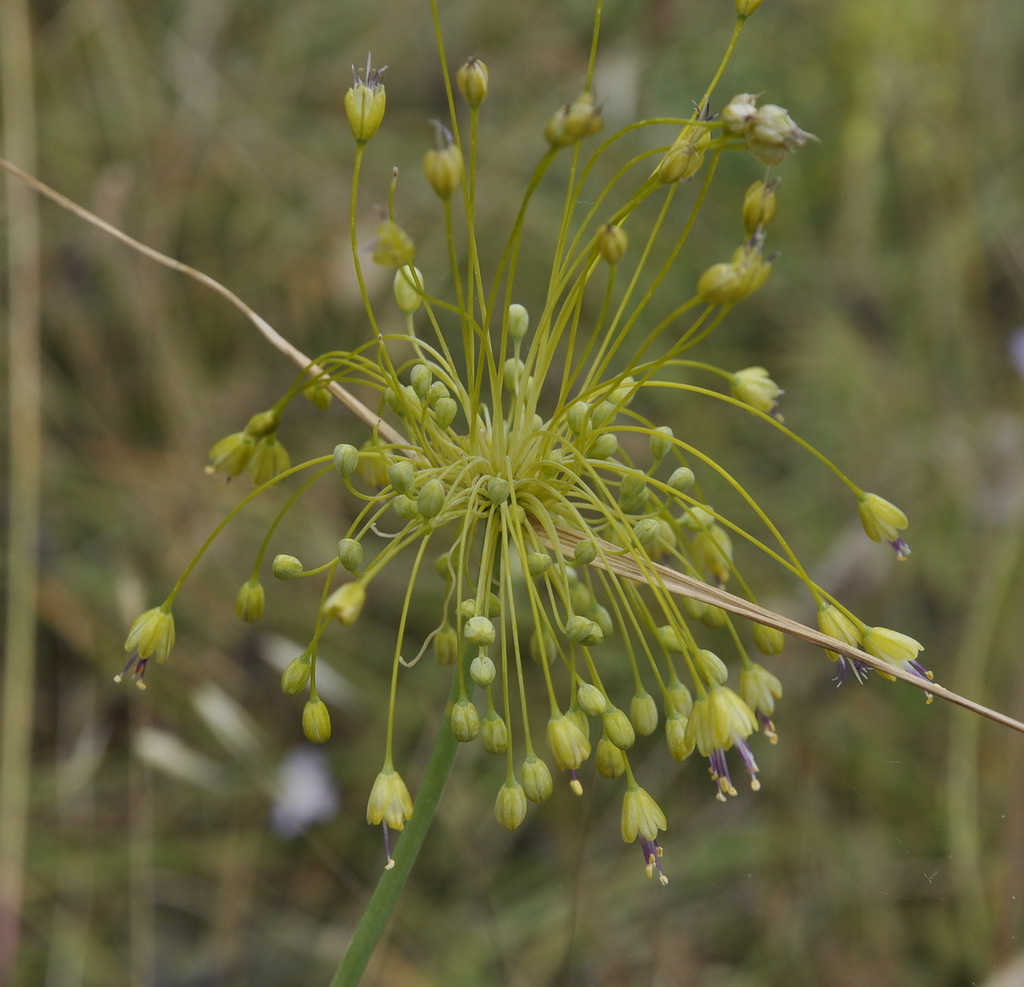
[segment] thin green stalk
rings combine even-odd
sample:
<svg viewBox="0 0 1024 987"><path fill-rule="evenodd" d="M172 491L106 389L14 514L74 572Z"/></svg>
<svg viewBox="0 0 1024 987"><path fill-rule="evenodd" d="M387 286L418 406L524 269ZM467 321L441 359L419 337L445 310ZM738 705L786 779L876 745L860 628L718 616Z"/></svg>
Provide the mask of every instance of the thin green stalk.
<svg viewBox="0 0 1024 987"><path fill-rule="evenodd" d="M402 832L394 857L395 867L383 872L356 928L344 957L329 987L357 987L388 923L433 821L454 763L459 746L446 717L441 724L414 807L414 813ZM461 676L455 675L449 699L449 707L456 695Z"/></svg>

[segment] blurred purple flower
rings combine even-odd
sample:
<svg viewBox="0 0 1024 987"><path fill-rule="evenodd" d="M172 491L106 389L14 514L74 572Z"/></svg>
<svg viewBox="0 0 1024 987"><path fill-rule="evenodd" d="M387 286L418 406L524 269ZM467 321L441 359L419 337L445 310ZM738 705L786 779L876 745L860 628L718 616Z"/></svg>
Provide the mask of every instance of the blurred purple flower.
<svg viewBox="0 0 1024 987"><path fill-rule="evenodd" d="M306 746L295 748L286 755L280 766L275 801L271 811L271 822L280 836L288 838L299 836L310 824L328 820L336 814L340 805L340 795L330 773L327 759L323 751Z"/></svg>

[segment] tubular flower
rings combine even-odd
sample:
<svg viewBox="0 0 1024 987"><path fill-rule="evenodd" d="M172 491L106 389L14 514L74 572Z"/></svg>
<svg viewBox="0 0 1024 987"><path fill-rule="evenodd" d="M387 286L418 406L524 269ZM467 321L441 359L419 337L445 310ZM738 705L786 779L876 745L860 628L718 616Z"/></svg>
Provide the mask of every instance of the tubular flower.
<svg viewBox="0 0 1024 987"><path fill-rule="evenodd" d="M388 168L369 141L385 123L382 72L367 61L345 96L345 111L356 145L351 175L351 259L365 314L354 342L308 359L279 401L211 447L209 468L232 477L247 472L258 485L230 514L230 521L257 497L281 503L236 599L243 619L263 617L265 567L294 593L310 579L308 643L280 677L311 742L330 740L331 714L317 691L317 664L332 651L389 682L383 766L369 792L366 819L384 830L386 860L391 864L390 836L413 817L413 799L391 760L409 722L404 695L451 676L438 693L445 731L507 759L493 808L499 825L515 829L531 803L557 798L550 762L581 792L580 772L594 748L598 776L626 779L621 822L623 839L640 842L647 871L664 882L658 838L669 816L636 781L628 755L662 742L679 762L696 750L708 759L718 799L735 794L726 755L737 750L756 790L759 772L750 743L759 726L772 742L783 689L779 678L749 660L747 645L777 655L784 642L770 619L749 628L725 583L757 607L751 557L804 584L823 630L847 646L919 674L916 641L855 619L806 573L785 538L786 523L742 470L714 457L722 430L701 428L720 411L743 427L808 448L776 415L780 389L760 365L733 372L689 357L710 332L729 332L726 310L766 284L773 262L764 252L765 228L778 208L775 179L761 179L747 152L774 164L810 138L782 109L742 93L713 116L706 102L678 107L682 121L642 120L584 149L578 143L603 128L593 71L576 99L554 112L536 143L537 162L502 231L489 176L479 117L494 108L487 66L472 57L446 82L448 106L466 101L470 120L439 122L435 146L420 149L428 183L392 181L386 210L375 228L361 197L361 176ZM318 403L331 394L366 428L352 443L325 437L321 454L294 466L279 437L292 400L313 388ZM123 673L140 682L150 656L163 662L175 641L172 603L180 582L165 604L137 617L124 644L131 657ZM698 211L718 195L743 219L746 238L720 263L699 242ZM905 553L905 514L874 495L863 493L835 469L857 495L866 532ZM395 220L397 199L419 190L438 215L437 233L416 244ZM317 484L333 513L304 528L303 548L280 543L291 526L279 524ZM559 182L565 191L558 237L545 247L534 193L548 201ZM623 136L643 128L661 157L622 159ZM523 281L525 244L551 262L542 279ZM372 262L385 267L390 292L370 292L364 268ZM370 616L390 630L389 654L380 655L379 633L359 629ZM749 171L738 183L719 158L735 152ZM700 273L693 298L689 281L671 274L677 259ZM757 0L742 0L736 7L741 23L757 8ZM328 529L319 557L307 540ZM416 666L429 651L433 677ZM302 437L303 448L316 442L314 425ZM738 402L763 414L734 415ZM534 749L546 737L548 764Z"/></svg>

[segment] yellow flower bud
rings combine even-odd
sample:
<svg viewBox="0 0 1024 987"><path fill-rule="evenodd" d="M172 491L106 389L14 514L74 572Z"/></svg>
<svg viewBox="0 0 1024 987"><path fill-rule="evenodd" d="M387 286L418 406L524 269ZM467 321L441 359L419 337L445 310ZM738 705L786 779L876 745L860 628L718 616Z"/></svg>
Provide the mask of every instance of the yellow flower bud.
<svg viewBox="0 0 1024 987"><path fill-rule="evenodd" d="M732 543L727 531L716 523L712 523L709 527L698 532L694 538L692 545L692 551L694 562L700 572L704 572L719 583L725 583L731 575L731 565L733 554Z"/></svg>
<svg viewBox="0 0 1024 987"><path fill-rule="evenodd" d="M304 654L291 660L282 674L281 681L281 687L283 692L288 695L295 695L304 690L310 678L311 670L311 659L309 654Z"/></svg>
<svg viewBox="0 0 1024 987"><path fill-rule="evenodd" d="M489 74L486 64L478 58L471 57L456 71L456 82L460 92L467 103L473 109L477 109L486 98L488 91Z"/></svg>
<svg viewBox="0 0 1024 987"><path fill-rule="evenodd" d="M581 683L577 690L577 697L579 705L585 714L589 716L597 716L602 714L608 706L608 699L602 691L591 683Z"/></svg>
<svg viewBox="0 0 1024 987"><path fill-rule="evenodd" d="M553 789L553 783L551 775L546 763L531 752L526 758L522 766L522 772L524 792L529 800L536 803L542 802L551 796Z"/></svg>
<svg viewBox="0 0 1024 987"><path fill-rule="evenodd" d="M552 716L548 723L547 732L548 745L560 770L571 770L578 769L590 754L591 748L589 741L574 723L560 713Z"/></svg>
<svg viewBox="0 0 1024 987"><path fill-rule="evenodd" d="M452 732L459 741L465 743L475 740L480 731L480 724L479 715L474 704L467 699L463 698L457 701L453 706L450 719Z"/></svg>
<svg viewBox="0 0 1024 987"><path fill-rule="evenodd" d="M441 511L445 502L445 490L440 480L436 478L432 478L424 484L417 497L417 509L420 515L429 520L437 516Z"/></svg>
<svg viewBox="0 0 1024 987"><path fill-rule="evenodd" d="M745 194L742 212L744 226L747 236L753 236L767 224L775 213L777 203L776 192L780 180L776 178L766 183L760 180L756 181L749 186Z"/></svg>
<svg viewBox="0 0 1024 987"><path fill-rule="evenodd" d="M428 181L436 194L443 200L448 200L461 185L464 171L463 155L460 149L453 141L452 134L438 123L438 146L427 151L424 157L423 166Z"/></svg>
<svg viewBox="0 0 1024 987"><path fill-rule="evenodd" d="M633 746L636 737L634 729L625 713L616 707L610 706L602 715L602 723L605 734L612 743L621 750L627 750Z"/></svg>
<svg viewBox="0 0 1024 987"><path fill-rule="evenodd" d="M610 741L606 736L602 736L598 743L596 751L596 758L597 770L602 777L611 778L620 777L626 770L626 759L622 750Z"/></svg>
<svg viewBox="0 0 1024 987"><path fill-rule="evenodd" d="M303 389L303 396L320 411L325 411L331 406L331 394L325 382L320 380L307 384Z"/></svg>
<svg viewBox="0 0 1024 987"><path fill-rule="evenodd" d="M581 94L570 104L563 106L553 114L544 130L545 139L555 148L567 146L595 133L602 129L603 123L599 112L596 108L593 94L589 91Z"/></svg>
<svg viewBox="0 0 1024 987"><path fill-rule="evenodd" d="M339 444L334 448L333 459L334 467L343 478L347 479L354 473L359 464L359 451L353 446L349 444Z"/></svg>
<svg viewBox="0 0 1024 987"><path fill-rule="evenodd" d="M479 654L472 662L470 668L470 675L476 685L481 688L486 688L494 681L496 670L493 660L487 654Z"/></svg>
<svg viewBox="0 0 1024 987"><path fill-rule="evenodd" d="M336 618L342 625L351 625L355 623L359 616L365 601L365 589L361 582L351 582L343 585L333 592L325 601L322 612L325 617Z"/></svg>
<svg viewBox="0 0 1024 987"><path fill-rule="evenodd" d="M339 560L345 569L355 574L361 566L363 556L363 549L361 543L351 538L343 538L338 541L337 552Z"/></svg>
<svg viewBox="0 0 1024 987"><path fill-rule="evenodd" d="M503 719L492 708L482 722L480 734L482 745L490 754L502 754L508 749L508 729Z"/></svg>
<svg viewBox="0 0 1024 987"><path fill-rule="evenodd" d="M309 700L305 705L302 714L302 726L304 735L310 742L322 744L327 742L331 735L331 725L329 712L325 704L319 698Z"/></svg>
<svg viewBox="0 0 1024 987"><path fill-rule="evenodd" d="M280 423L280 415L275 409L254 414L248 422L245 429L245 433L255 439L260 439L276 431Z"/></svg>
<svg viewBox="0 0 1024 987"><path fill-rule="evenodd" d="M505 828L510 831L514 830L520 826L525 817L527 809L527 798L523 787L514 779L509 779L499 790L495 804L495 816L498 822Z"/></svg>
<svg viewBox="0 0 1024 987"><path fill-rule="evenodd" d="M386 95L382 80L382 75L387 66L373 70L369 55L362 79L353 67L354 83L346 93L344 100L345 110L353 136L357 142L364 143L374 135L379 127L385 111Z"/></svg>
<svg viewBox="0 0 1024 987"><path fill-rule="evenodd" d="M713 685L723 685L728 678L728 669L724 662L714 653L706 649L699 649L694 656L694 664L707 683Z"/></svg>
<svg viewBox="0 0 1024 987"><path fill-rule="evenodd" d="M688 467L678 467L671 475L668 481L668 485L678 492L683 493L690 489L695 482L695 476L692 470Z"/></svg>
<svg viewBox="0 0 1024 987"><path fill-rule="evenodd" d="M711 140L710 132L704 127L687 127L680 138L673 143L657 167L655 174L659 181L666 184L677 182L692 177L700 168L704 159L704 152Z"/></svg>
<svg viewBox="0 0 1024 987"><path fill-rule="evenodd" d="M457 631L449 625L444 625L434 638L434 650L437 663L441 665L452 665L457 662L459 655L459 645Z"/></svg>
<svg viewBox="0 0 1024 987"><path fill-rule="evenodd" d="M721 262L708 267L699 278L696 291L698 299L704 304L713 305L733 304L745 297L747 293L744 287L745 273L736 264Z"/></svg>
<svg viewBox="0 0 1024 987"><path fill-rule="evenodd" d="M238 432L220 439L210 450L208 457L210 461L207 472L221 472L231 477L237 477L244 471L256 447L255 440L245 432Z"/></svg>
<svg viewBox="0 0 1024 987"><path fill-rule="evenodd" d="M304 569L300 560L293 556L284 554L280 554L274 557L272 565L272 571L275 578L282 580L291 580L297 578L303 574Z"/></svg>
<svg viewBox="0 0 1024 987"><path fill-rule="evenodd" d="M758 8L763 0L736 0L736 5L737 15L741 18L745 19L752 15Z"/></svg>
<svg viewBox="0 0 1024 987"><path fill-rule="evenodd" d="M641 688L632 698L630 703L629 718L636 732L642 736L650 736L658 726L658 712L657 705L653 697Z"/></svg>
<svg viewBox="0 0 1024 987"><path fill-rule="evenodd" d="M694 748L692 740L689 736L687 715L677 712L673 712L666 718L665 729L667 746L673 758L679 761L683 761L692 753Z"/></svg>
<svg viewBox="0 0 1024 987"><path fill-rule="evenodd" d="M422 303L423 287L424 283L422 274L419 269L412 265L408 264L397 268L393 284L393 291L396 302L400 310L407 315L414 313Z"/></svg>
<svg viewBox="0 0 1024 987"><path fill-rule="evenodd" d="M753 629L753 635L755 644L759 651L766 655L779 655L785 647L785 634L776 628L754 622Z"/></svg>
<svg viewBox="0 0 1024 987"><path fill-rule="evenodd" d="M527 309L522 305L518 303L511 303L508 308L508 323L507 321L509 335L516 340L524 339L529 327L529 314Z"/></svg>
<svg viewBox="0 0 1024 987"><path fill-rule="evenodd" d="M768 375L768 371L762 367L749 367L732 374L729 379L730 389L736 399L766 414L770 414L775 410L779 396L784 393Z"/></svg>
<svg viewBox="0 0 1024 987"><path fill-rule="evenodd" d="M265 601L264 589L257 579L251 579L241 586L236 596L235 611L239 618L247 622L257 622L263 614Z"/></svg>
<svg viewBox="0 0 1024 987"><path fill-rule="evenodd" d="M415 476L413 464L407 459L402 458L387 467L387 474L389 481L396 492L406 494L412 489Z"/></svg>
<svg viewBox="0 0 1024 987"><path fill-rule="evenodd" d="M597 244L600 255L606 262L612 265L617 264L626 251L628 243L628 235L622 227L611 223L607 223L599 229L597 236Z"/></svg>
<svg viewBox="0 0 1024 987"><path fill-rule="evenodd" d="M289 469L291 464L290 458L286 450L272 433L260 439L256 444L246 468L255 486L261 486Z"/></svg>

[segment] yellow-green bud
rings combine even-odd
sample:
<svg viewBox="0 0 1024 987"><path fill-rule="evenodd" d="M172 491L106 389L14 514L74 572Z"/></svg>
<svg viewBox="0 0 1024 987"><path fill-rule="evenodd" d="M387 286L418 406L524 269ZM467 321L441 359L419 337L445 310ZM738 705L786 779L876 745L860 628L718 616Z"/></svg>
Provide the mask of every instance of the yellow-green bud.
<svg viewBox="0 0 1024 987"><path fill-rule="evenodd" d="M621 381L612 391L608 396L608 400L614 405L619 407L624 406L628 406L632 399L638 391L639 387L634 377L626 375Z"/></svg>
<svg viewBox="0 0 1024 987"><path fill-rule="evenodd" d="M656 840L659 830L667 830L667 821L663 812L654 799L642 788L634 783L628 787L624 797L621 820L621 831L624 841L628 843L634 842L638 835L648 841Z"/></svg>
<svg viewBox="0 0 1024 987"><path fill-rule="evenodd" d="M692 543L692 553L695 564L699 570L706 573L720 583L724 583L729 579L733 554L732 543L728 533L719 524L715 523L696 533Z"/></svg>
<svg viewBox="0 0 1024 987"><path fill-rule="evenodd" d="M568 409L566 415L566 422L574 434L578 435L582 433L586 427L590 409L589 405L585 402L581 400L573 403Z"/></svg>
<svg viewBox="0 0 1024 987"><path fill-rule="evenodd" d="M246 468L255 486L261 486L289 469L291 464L290 458L284 446L271 434L257 441Z"/></svg>
<svg viewBox="0 0 1024 987"><path fill-rule="evenodd" d="M317 698L308 700L305 704L302 715L302 729L307 740L314 743L322 744L327 742L331 736L331 724L329 712L322 700Z"/></svg>
<svg viewBox="0 0 1024 987"><path fill-rule="evenodd" d="M434 413L439 425L445 428L449 426L454 421L457 411L457 404L455 400L450 397L441 397L436 402L433 409Z"/></svg>
<svg viewBox="0 0 1024 987"><path fill-rule="evenodd" d="M420 515L427 519L432 519L440 513L444 505L446 493L440 479L432 478L424 484L417 497L417 509Z"/></svg>
<svg viewBox="0 0 1024 987"><path fill-rule="evenodd" d="M522 766L522 772L524 792L529 800L536 803L542 802L551 796L553 789L553 783L551 775L546 763L531 752L525 759Z"/></svg>
<svg viewBox="0 0 1024 987"><path fill-rule="evenodd" d="M529 324L529 314L526 308L522 305L518 303L511 303L508 308L508 330L510 337L516 340L520 340L524 338L528 330Z"/></svg>
<svg viewBox="0 0 1024 987"><path fill-rule="evenodd" d="M659 426L651 432L649 442L652 458L658 463L673 447L672 440L674 436L673 430L668 426Z"/></svg>
<svg viewBox="0 0 1024 987"><path fill-rule="evenodd" d="M613 706L609 706L602 715L602 722L606 736L614 745L622 750L627 750L635 744L636 735L633 727L629 719L623 711Z"/></svg>
<svg viewBox="0 0 1024 987"><path fill-rule="evenodd" d="M315 407L321 411L325 411L330 407L331 401L331 394L325 382L318 380L306 385L303 389L303 396Z"/></svg>
<svg viewBox="0 0 1024 987"><path fill-rule="evenodd" d="M397 269L393 284L393 291L396 302L400 310L407 315L415 312L422 303L423 283L423 276L419 269L412 265L405 265Z"/></svg>
<svg viewBox="0 0 1024 987"><path fill-rule="evenodd" d="M720 629L726 625L728 618L726 611L717 606L709 604L705 606L700 615L700 621L707 627L714 629Z"/></svg>
<svg viewBox="0 0 1024 987"><path fill-rule="evenodd" d="M373 261L382 266L400 268L412 263L415 256L415 246L408 234L392 220L388 219L381 222L377 228L376 240L372 252Z"/></svg>
<svg viewBox="0 0 1024 987"><path fill-rule="evenodd" d="M675 628L669 625L663 625L655 628L655 637L665 650L670 653L681 654L685 652L685 647L683 638L680 632Z"/></svg>
<svg viewBox="0 0 1024 987"><path fill-rule="evenodd" d="M416 503L413 499L405 495L399 495L391 500L391 506L395 513L403 520L410 521L419 519L420 517Z"/></svg>
<svg viewBox="0 0 1024 987"><path fill-rule="evenodd" d="M403 494L408 493L412 488L414 480L414 466L408 459L401 459L389 465L387 471L389 481L396 492Z"/></svg>
<svg viewBox="0 0 1024 987"><path fill-rule="evenodd" d="M719 116L728 132L739 134L745 134L751 125L756 109L756 97L752 94L745 93L736 95L723 109Z"/></svg>
<svg viewBox="0 0 1024 987"><path fill-rule="evenodd" d="M264 590L261 584L256 579L251 579L241 586L236 596L235 611L238 617L247 622L257 622L264 612L265 597Z"/></svg>
<svg viewBox="0 0 1024 987"><path fill-rule="evenodd" d="M675 679L666 690L666 716L674 711L684 716L688 716L692 707L693 700L689 689L679 680Z"/></svg>
<svg viewBox="0 0 1024 987"><path fill-rule="evenodd" d="M699 620L702 616L707 608L707 604L700 600L695 599L691 597L683 597L682 602L683 612L692 619Z"/></svg>
<svg viewBox="0 0 1024 987"><path fill-rule="evenodd" d="M311 670L311 657L306 653L291 660L282 674L281 681L281 687L283 692L288 695L295 695L304 690L310 678Z"/></svg>
<svg viewBox="0 0 1024 987"><path fill-rule="evenodd" d="M736 8L738 16L745 19L752 15L758 8L763 0L736 0Z"/></svg>
<svg viewBox="0 0 1024 987"><path fill-rule="evenodd" d="M527 566L529 574L533 577L536 578L544 574L551 568L553 561L550 556L545 553L536 552L532 552L527 554Z"/></svg>
<svg viewBox="0 0 1024 987"><path fill-rule="evenodd" d="M694 656L694 662L697 669L709 685L722 685L728 678L728 669L724 662L714 653L706 649L699 649Z"/></svg>
<svg viewBox="0 0 1024 987"><path fill-rule="evenodd" d="M521 825L525 817L527 809L527 799L523 787L513 779L509 779L499 790L495 804L495 816L497 820L506 830L513 831Z"/></svg>
<svg viewBox="0 0 1024 987"><path fill-rule="evenodd" d="M608 699L601 690L592 684L588 683L581 683L577 690L577 696L580 708L589 716L597 716L602 714L608 706Z"/></svg>
<svg viewBox="0 0 1024 987"><path fill-rule="evenodd" d="M492 476L488 479L487 488L487 497L490 502L496 506L504 503L509 499L511 492L511 486L508 480L503 477L497 476Z"/></svg>
<svg viewBox="0 0 1024 987"><path fill-rule="evenodd" d="M282 580L291 580L297 578L303 574L304 569L300 560L291 555L280 554L274 557L272 565L272 571L275 578Z"/></svg>
<svg viewBox="0 0 1024 987"><path fill-rule="evenodd" d="M464 639L473 646L488 646L494 642L496 634L494 626L491 620L483 616L472 616L466 622L463 632Z"/></svg>
<svg viewBox="0 0 1024 987"><path fill-rule="evenodd" d="M666 184L688 179L700 169L704 159L704 152L710 142L710 132L705 128L688 127L680 138L674 142L660 162L655 173L659 181Z"/></svg>
<svg viewBox="0 0 1024 987"><path fill-rule="evenodd" d="M687 730L688 720L686 715L674 711L667 717L665 725L666 741L671 754L677 761L682 761L693 752L694 746L692 739L688 735L689 731Z"/></svg>
<svg viewBox="0 0 1024 987"><path fill-rule="evenodd" d="M503 368L503 382L506 389L514 394L517 391L520 385L525 368L524 362L520 359L516 357L510 357L505 362Z"/></svg>
<svg viewBox="0 0 1024 987"><path fill-rule="evenodd" d="M600 629L604 637L610 636L614 630L614 626L611 615L607 608L602 605L595 605L588 613L590 619L594 621Z"/></svg>
<svg viewBox="0 0 1024 987"><path fill-rule="evenodd" d="M367 806L367 822L371 825L386 823L389 828L398 831L403 830L406 821L412 818L414 810L412 799L402 778L394 769L388 766L378 774L372 787Z"/></svg>
<svg viewBox="0 0 1024 987"><path fill-rule="evenodd" d="M479 654L472 662L470 668L470 675L476 685L482 688L486 688L494 681L496 670L493 660L487 654Z"/></svg>
<svg viewBox="0 0 1024 987"><path fill-rule="evenodd" d="M434 639L434 647L435 657L439 665L452 665L457 662L459 655L459 646L458 635L454 627L447 624L439 630Z"/></svg>
<svg viewBox="0 0 1024 987"><path fill-rule="evenodd" d="M618 450L618 439L614 433L603 433L597 437L587 450L586 454L588 458L598 460L606 460L613 456Z"/></svg>
<svg viewBox="0 0 1024 987"><path fill-rule="evenodd" d="M723 305L732 304L742 299L749 293L745 286L745 272L733 263L721 262L711 266L704 271L698 282L696 291L699 301L708 305Z"/></svg>
<svg viewBox="0 0 1024 987"><path fill-rule="evenodd" d="M246 433L238 432L220 439L210 450L208 457L210 461L207 472L221 472L231 477L237 477L244 471L255 449L256 444L254 439Z"/></svg>
<svg viewBox="0 0 1024 987"><path fill-rule="evenodd" d="M629 718L636 732L642 736L650 736L657 727L659 715L656 702L652 696L645 691L640 691L633 696L630 703Z"/></svg>
<svg viewBox="0 0 1024 987"><path fill-rule="evenodd" d="M671 475L668 481L668 485L677 491L681 493L685 492L691 488L695 481L695 476L692 470L688 467L678 467Z"/></svg>
<svg viewBox="0 0 1024 987"><path fill-rule="evenodd" d="M656 540L660 531L660 525L658 520L653 518L645 518L638 522L634 527L634 535L641 546L648 549Z"/></svg>
<svg viewBox="0 0 1024 987"><path fill-rule="evenodd" d="M595 621L580 615L572 615L566 622L565 634L569 639L585 646L591 647L601 643L604 639L604 634L599 626Z"/></svg>
<svg viewBox="0 0 1024 987"><path fill-rule="evenodd" d="M603 400L591 410L591 424L596 429L604 426L611 422L617 413L617 409L615 404L608 400Z"/></svg>
<svg viewBox="0 0 1024 987"><path fill-rule="evenodd" d="M486 751L492 754L502 754L508 749L508 730L504 721L492 708L485 717L481 725L480 735L482 744Z"/></svg>
<svg viewBox="0 0 1024 987"><path fill-rule="evenodd" d="M572 721L562 714L555 714L549 720L547 728L547 738L549 747L560 770L571 770L578 769L590 754L591 750L590 744L586 737Z"/></svg>
<svg viewBox="0 0 1024 987"><path fill-rule="evenodd" d="M569 589L571 608L575 613L587 613L597 604L593 592L587 583L579 579L575 572L567 569L566 580Z"/></svg>
<svg viewBox="0 0 1024 987"><path fill-rule="evenodd" d="M606 736L602 736L598 743L596 750L596 758L597 770L603 777L610 778L620 777L626 770L626 760L622 750L613 744Z"/></svg>
<svg viewBox="0 0 1024 987"><path fill-rule="evenodd" d="M753 182L746 191L742 210L743 223L747 236L753 236L769 222L775 213L777 203L776 190L779 184L779 179L775 178L766 183L760 180Z"/></svg>
<svg viewBox="0 0 1024 987"><path fill-rule="evenodd" d="M388 462L373 439L370 439L363 443L359 454L357 466L361 474L368 484L376 488L383 488L388 482L387 470Z"/></svg>
<svg viewBox="0 0 1024 987"><path fill-rule="evenodd" d="M600 255L609 264L617 264L624 254L628 245L628 236L621 226L606 222L599 230L597 236L597 244Z"/></svg>
<svg viewBox="0 0 1024 987"><path fill-rule="evenodd" d="M385 68L373 69L368 56L366 69L361 79L353 68L354 84L346 93L344 100L345 110L353 136L357 142L364 143L374 135L379 127L385 111L386 97L385 90L381 80Z"/></svg>
<svg viewBox="0 0 1024 987"><path fill-rule="evenodd" d="M170 610L161 606L149 609L135 618L130 628L123 648L129 652L137 652L140 658L145 659L152 657L158 662L166 661L175 640L175 633L173 616Z"/></svg>
<svg viewBox="0 0 1024 987"><path fill-rule="evenodd" d="M749 367L732 374L729 379L730 387L733 397L749 406L769 415L775 410L779 396L784 393L768 375L768 371L762 367Z"/></svg>
<svg viewBox="0 0 1024 987"><path fill-rule="evenodd" d="M476 109L481 105L487 96L489 76L486 64L481 60L475 57L471 57L456 71L456 83L461 94L471 108Z"/></svg>
<svg viewBox="0 0 1024 987"><path fill-rule="evenodd" d="M464 170L463 156L461 150L452 140L452 135L441 126L438 131L444 135L438 138L439 147L426 151L423 163L424 171L433 191L445 202L461 186Z"/></svg>
<svg viewBox="0 0 1024 987"><path fill-rule="evenodd" d="M325 601L322 612L325 617L336 618L342 625L351 625L355 623L359 616L365 601L365 588L361 582L351 582L343 585L333 592Z"/></svg>
<svg viewBox="0 0 1024 987"><path fill-rule="evenodd" d="M280 414L276 411L270 410L254 414L248 422L244 433L255 439L260 439L276 431L280 423Z"/></svg>
<svg viewBox="0 0 1024 987"><path fill-rule="evenodd" d="M359 464L359 452L353 445L341 443L335 446L333 457L333 463L335 468L342 477L347 479L354 473Z"/></svg>
<svg viewBox="0 0 1024 987"><path fill-rule="evenodd" d="M597 546L592 540L584 539L576 543L574 548L573 559L575 565L587 565L595 559L597 554Z"/></svg>
<svg viewBox="0 0 1024 987"><path fill-rule="evenodd" d="M593 94L589 91L581 94L570 104L563 106L553 114L544 130L545 139L555 148L563 147L576 142L601 130L604 124L596 107Z"/></svg>
<svg viewBox="0 0 1024 987"><path fill-rule="evenodd" d="M363 549L360 542L351 538L343 538L338 541L337 552L339 560L345 569L355 574L362 564L363 554Z"/></svg>
<svg viewBox="0 0 1024 987"><path fill-rule="evenodd" d="M410 384L417 395L421 400L427 400L428 393L432 382L432 371L429 365L422 363L417 363L413 367L410 373Z"/></svg>
<svg viewBox="0 0 1024 987"><path fill-rule="evenodd" d="M753 629L753 637L756 646L761 653L767 655L776 655L782 652L785 645L785 634L776 628L754 622Z"/></svg>
<svg viewBox="0 0 1024 987"><path fill-rule="evenodd" d="M460 699L453 706L450 720L452 732L460 742L467 743L476 739L480 731L480 722L478 713L473 703L466 699Z"/></svg>
<svg viewBox="0 0 1024 987"><path fill-rule="evenodd" d="M450 393L446 385L441 381L433 381L428 388L425 398L430 407L434 407L439 399L450 397Z"/></svg>

